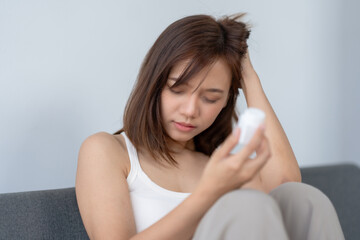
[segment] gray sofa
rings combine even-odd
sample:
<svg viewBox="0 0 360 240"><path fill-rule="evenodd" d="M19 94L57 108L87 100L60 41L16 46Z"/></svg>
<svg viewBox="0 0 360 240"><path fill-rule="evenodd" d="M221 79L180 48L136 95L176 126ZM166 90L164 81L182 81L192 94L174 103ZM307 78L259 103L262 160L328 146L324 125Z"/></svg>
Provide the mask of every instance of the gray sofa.
<svg viewBox="0 0 360 240"><path fill-rule="evenodd" d="M59 189L25 192L0 194L0 239L88 239L78 209L74 188ZM322 166L301 169L303 181L320 189L331 199L337 211L345 236L347 240L356 239L360 239L360 170L356 165L350 164L340 164L342 165Z"/></svg>

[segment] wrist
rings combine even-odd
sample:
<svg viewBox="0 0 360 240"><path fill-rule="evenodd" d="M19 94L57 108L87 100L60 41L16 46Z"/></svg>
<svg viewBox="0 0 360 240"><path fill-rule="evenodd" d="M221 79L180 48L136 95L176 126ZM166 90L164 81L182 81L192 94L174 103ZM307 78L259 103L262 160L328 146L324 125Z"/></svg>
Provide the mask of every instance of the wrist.
<svg viewBox="0 0 360 240"><path fill-rule="evenodd" d="M253 92L258 90L262 91L262 87L261 82L256 72L254 71L247 71L246 73L244 72L242 73L242 77L240 81L241 87L245 95L246 96L248 92Z"/></svg>
<svg viewBox="0 0 360 240"><path fill-rule="evenodd" d="M243 66L241 73L243 79L254 78L256 75L257 77L257 74L255 70L252 66L252 65L248 66Z"/></svg>
<svg viewBox="0 0 360 240"><path fill-rule="evenodd" d="M222 194L217 194L213 189L204 187L200 185L194 190L194 191L191 195L195 197L204 204L209 206L209 207L213 205L221 195Z"/></svg>

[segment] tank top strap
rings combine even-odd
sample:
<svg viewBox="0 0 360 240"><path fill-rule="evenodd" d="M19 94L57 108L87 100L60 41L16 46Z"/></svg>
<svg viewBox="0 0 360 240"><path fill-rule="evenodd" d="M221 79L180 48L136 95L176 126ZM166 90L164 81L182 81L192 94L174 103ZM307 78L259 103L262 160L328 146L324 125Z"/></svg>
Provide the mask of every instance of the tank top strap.
<svg viewBox="0 0 360 240"><path fill-rule="evenodd" d="M120 133L122 134L125 140L129 157L130 161L130 167L131 167L127 180L129 184L134 181L134 180L138 174L141 168L140 165L136 148L134 146L130 140L125 133L125 132Z"/></svg>

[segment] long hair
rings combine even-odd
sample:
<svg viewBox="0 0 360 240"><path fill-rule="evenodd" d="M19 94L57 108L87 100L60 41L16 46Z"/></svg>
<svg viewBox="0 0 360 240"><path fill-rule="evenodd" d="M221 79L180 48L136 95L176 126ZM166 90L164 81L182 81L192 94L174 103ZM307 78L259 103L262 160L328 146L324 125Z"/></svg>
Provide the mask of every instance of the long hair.
<svg viewBox="0 0 360 240"><path fill-rule="evenodd" d="M126 105L123 117L123 128L113 134L119 134L124 130L136 149L144 148L151 154L154 159L160 163L165 161L177 167L177 163L172 156L166 140L168 136L164 129L161 114L161 93L167 81L171 70L179 61L189 60L185 70L172 88L186 82L203 69L221 58L225 61L231 70L232 76L227 105L221 111L211 126L194 137L195 150L210 156L216 148L232 132L232 121L237 121L238 117L235 108L240 86L241 72L241 61L246 53L248 47L246 42L250 34L248 26L240 20L244 14L230 15L217 20L211 16L205 15L194 15L183 18L171 24L163 31L147 54L143 62L135 85Z"/></svg>

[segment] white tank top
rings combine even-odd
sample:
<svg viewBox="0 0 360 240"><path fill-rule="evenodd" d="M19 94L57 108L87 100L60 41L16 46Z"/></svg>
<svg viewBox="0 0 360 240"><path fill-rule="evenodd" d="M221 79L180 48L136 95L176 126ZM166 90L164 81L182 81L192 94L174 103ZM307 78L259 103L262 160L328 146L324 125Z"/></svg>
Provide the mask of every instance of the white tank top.
<svg viewBox="0 0 360 240"><path fill-rule="evenodd" d="M142 169L140 165L136 149L135 148L124 132L121 132L125 139L130 161L131 167L127 180L129 188L133 211L135 219L137 233L140 232L159 220L181 203L185 199L192 193L186 193L171 191L161 187L153 182Z"/></svg>

